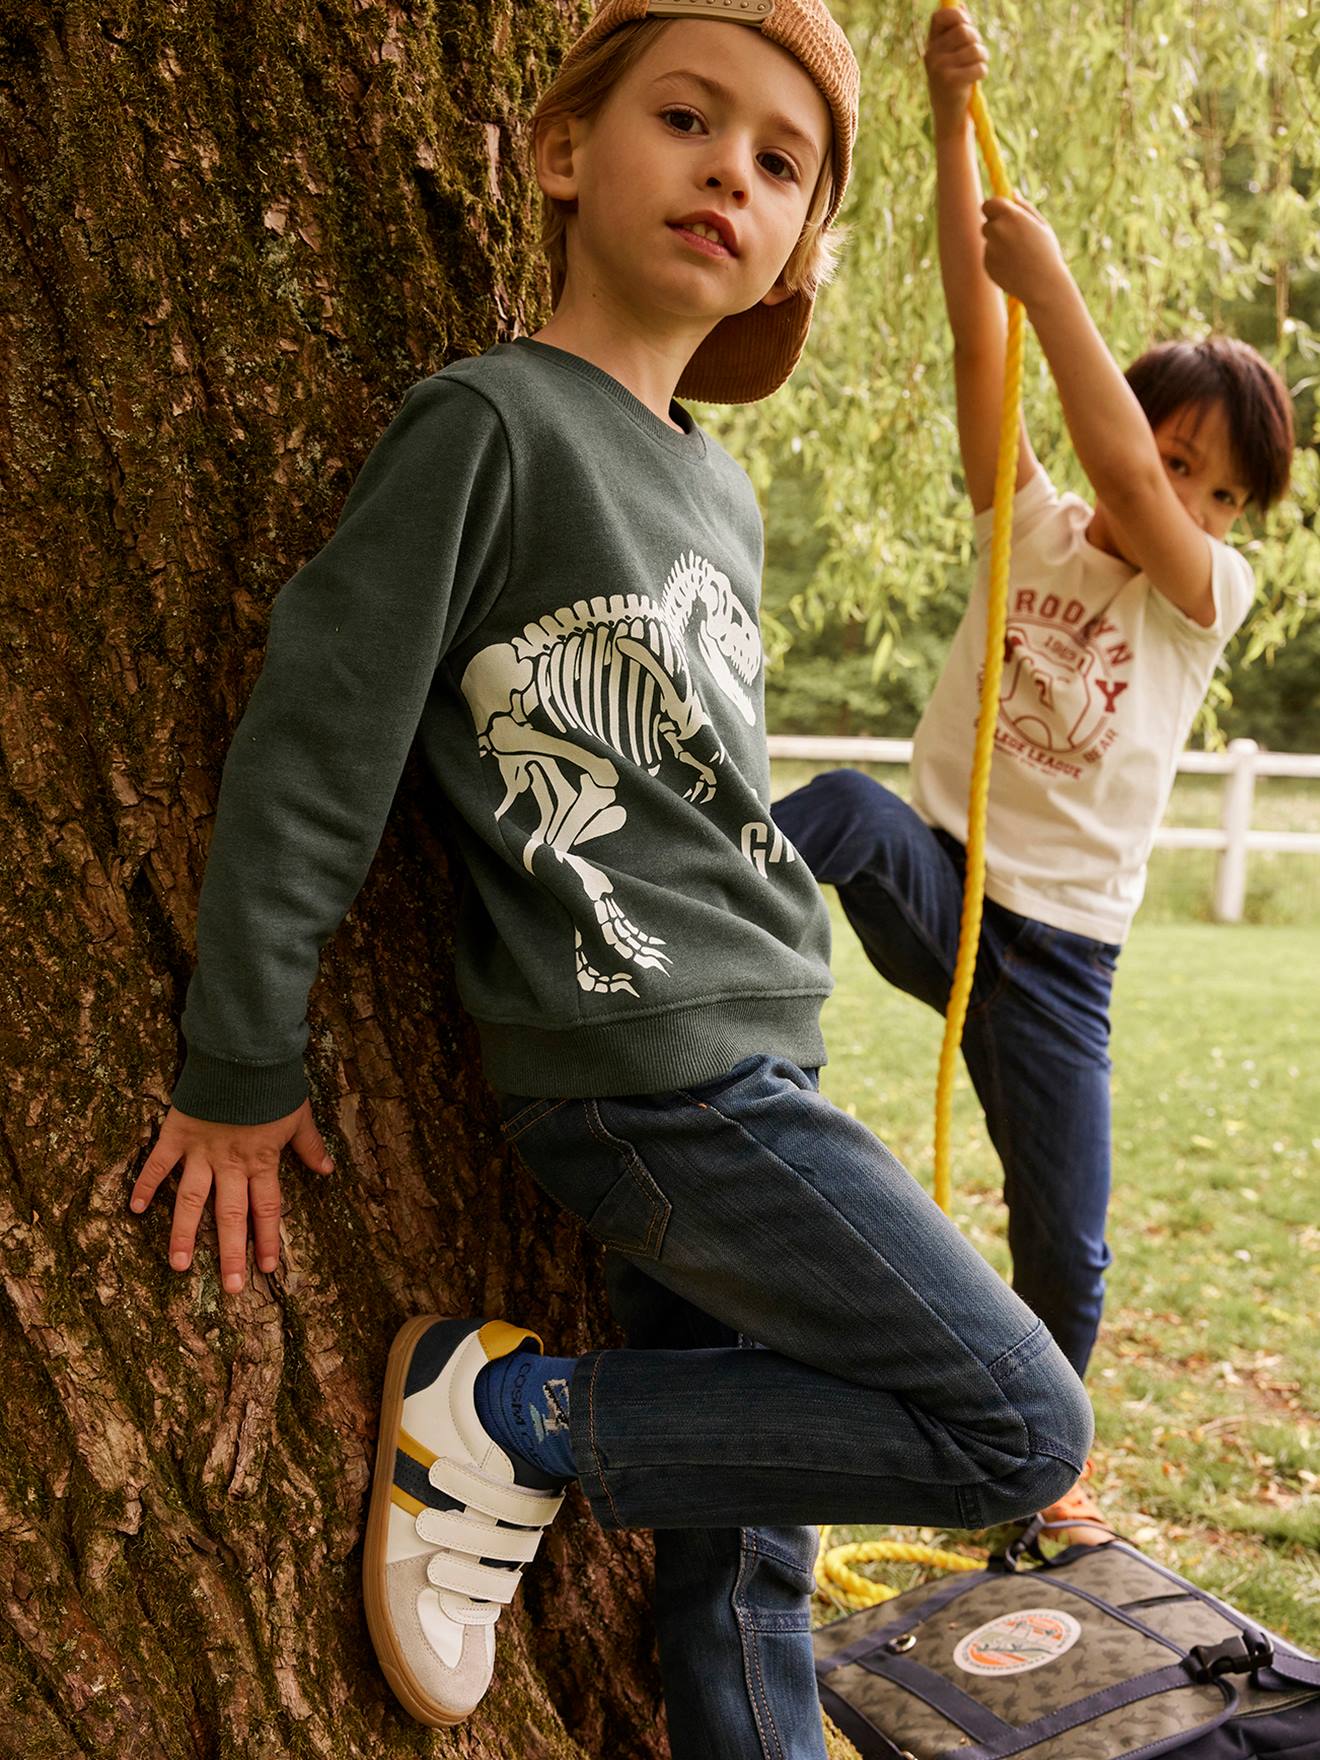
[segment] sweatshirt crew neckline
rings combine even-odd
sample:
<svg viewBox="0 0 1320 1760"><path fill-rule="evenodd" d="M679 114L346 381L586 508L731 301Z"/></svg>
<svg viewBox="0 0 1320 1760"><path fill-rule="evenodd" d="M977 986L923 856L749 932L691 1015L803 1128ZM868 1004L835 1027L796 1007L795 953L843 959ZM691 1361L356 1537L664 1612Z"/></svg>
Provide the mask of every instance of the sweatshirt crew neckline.
<svg viewBox="0 0 1320 1760"><path fill-rule="evenodd" d="M662 420L617 379L583 357L530 337L520 337L502 346L531 351L555 366L572 373L606 393L649 438L677 456L699 459L706 455L706 436L683 405L671 399L670 411L674 418L688 423L684 432L677 432Z"/></svg>

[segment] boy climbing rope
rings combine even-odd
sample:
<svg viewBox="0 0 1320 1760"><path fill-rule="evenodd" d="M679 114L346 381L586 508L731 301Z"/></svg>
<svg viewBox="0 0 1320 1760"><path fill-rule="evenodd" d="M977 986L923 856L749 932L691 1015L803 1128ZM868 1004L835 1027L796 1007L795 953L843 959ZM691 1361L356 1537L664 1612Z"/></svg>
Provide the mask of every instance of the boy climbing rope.
<svg viewBox="0 0 1320 1760"><path fill-rule="evenodd" d="M832 884L873 965L893 984L942 1011L947 1004L962 907L969 773L986 623L986 571L1004 371L1004 291L1021 300L1054 377L1070 434L1096 503L1057 492L1033 455L1024 422L1019 439L1003 679L990 780L985 918L962 1050L1004 1171L1015 1288L1044 1319L1079 1374L1086 1369L1101 1315L1110 1175L1109 1004L1116 959L1144 886L1147 858L1189 728L1225 644L1248 612L1253 590L1249 564L1223 542L1247 505L1267 509L1288 486L1293 425L1287 389L1254 349L1224 338L1154 347L1122 375L1093 324L1049 226L1029 202L982 199L967 102L989 66L984 43L965 11L944 8L932 18L925 58L934 120L941 274L953 336L959 443L982 563L964 616L913 743L912 806L856 771L828 772L774 805L773 818L822 883ZM1042 1513L1081 1539L1105 1537L1102 1513L1081 1485Z"/></svg>
<svg viewBox="0 0 1320 1760"><path fill-rule="evenodd" d="M424 1724L456 1724L478 1705L495 1665L495 1622L574 1476L602 1525L656 1531L656 1615L674 1760L819 1760L825 1754L808 1627L818 1520L978 1526L1034 1510L1076 1479L1092 1435L1086 1395L1043 1325L966 1243L873 1136L817 1092L829 925L818 887L770 820L758 608L763 532L747 476L672 397L756 400L786 379L804 343L848 172L856 121L856 61L820 0L682 0L606 0L538 108L533 129L556 308L537 336L498 344L415 385L362 471L334 536L278 596L265 667L228 755L197 925L199 956L184 1019L189 1058L133 1199L139 1209L182 1157L170 1259L185 1269L213 1177L224 1288L242 1287L249 1204L260 1267L278 1256L278 1152L289 1141L313 1165L325 1155L305 1097L306 1001L319 954L366 876L413 735L447 795L471 883L457 938L458 977L507 1126L534 1176L605 1244L612 1303L630 1346L565 1360L507 1321L421 1316L403 1326L390 1352L363 1569L370 1631L394 1693Z"/></svg>

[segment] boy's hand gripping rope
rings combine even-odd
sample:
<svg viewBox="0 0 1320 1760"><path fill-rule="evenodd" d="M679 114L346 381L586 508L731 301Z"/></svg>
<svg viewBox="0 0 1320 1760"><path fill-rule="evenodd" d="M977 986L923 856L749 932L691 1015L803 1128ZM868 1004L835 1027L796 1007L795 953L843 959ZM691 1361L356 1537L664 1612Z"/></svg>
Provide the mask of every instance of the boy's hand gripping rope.
<svg viewBox="0 0 1320 1760"><path fill-rule="evenodd" d="M970 786L963 903L959 947L948 1006L940 1058L936 1098L934 1196L942 1211L950 1211L950 1142L954 1078L976 964L984 901L986 824L990 773L1003 667L1012 510L1015 487L1023 373L1024 313L1020 300L1008 296L1006 360L994 499L985 656ZM1013 196L979 84L973 88L969 109L996 198Z"/></svg>
<svg viewBox="0 0 1320 1760"><path fill-rule="evenodd" d="M995 485L984 668L973 758L960 941L942 1045L937 1090L935 1146L935 1200L947 1214L950 1206L950 1134L954 1075L976 963L984 899L985 839L990 769L1001 686L1011 543L1011 517L1015 486L1023 375L1024 311L1019 301L1009 296L1005 376ZM897 1591L860 1574L851 1565L883 1559L924 1563L949 1572L983 1569L982 1561L926 1545L892 1541L874 1541L827 1547L829 1527L823 1527L816 1576L818 1592L842 1607L858 1608L891 1598ZM973 88L969 110L996 198L1013 196L979 84ZM835 1753L848 1752L841 1737Z"/></svg>

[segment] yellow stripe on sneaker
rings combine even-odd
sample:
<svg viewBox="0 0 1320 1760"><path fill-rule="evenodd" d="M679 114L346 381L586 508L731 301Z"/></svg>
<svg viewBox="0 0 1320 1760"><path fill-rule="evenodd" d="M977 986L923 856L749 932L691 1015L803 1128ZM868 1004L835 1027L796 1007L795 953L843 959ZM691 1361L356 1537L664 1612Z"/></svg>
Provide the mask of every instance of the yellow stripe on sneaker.
<svg viewBox="0 0 1320 1760"><path fill-rule="evenodd" d="M542 1341L536 1333L502 1320L494 1320L484 1323L480 1328L477 1335L487 1359L492 1361L512 1352L525 1340L533 1340L542 1354L544 1349Z"/></svg>
<svg viewBox="0 0 1320 1760"><path fill-rule="evenodd" d="M391 1501L413 1517L419 1516L427 1506L403 1490L397 1484L391 1486Z"/></svg>
<svg viewBox="0 0 1320 1760"><path fill-rule="evenodd" d="M436 1454L400 1427L397 1438L397 1448L427 1471L437 1458Z"/></svg>

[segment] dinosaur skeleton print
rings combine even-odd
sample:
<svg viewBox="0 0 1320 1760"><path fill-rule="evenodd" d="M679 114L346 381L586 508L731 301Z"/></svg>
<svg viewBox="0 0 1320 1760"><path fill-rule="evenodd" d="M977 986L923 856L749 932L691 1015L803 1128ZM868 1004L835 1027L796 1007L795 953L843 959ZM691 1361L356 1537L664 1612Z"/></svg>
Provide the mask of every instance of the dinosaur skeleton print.
<svg viewBox="0 0 1320 1760"><path fill-rule="evenodd" d="M703 806L714 799L725 748L698 693L687 653L691 638L720 692L750 727L757 722L751 687L759 675L763 656L758 625L733 592L729 578L692 551L673 564L660 599L635 593L586 598L526 626L520 635L479 650L464 670L461 685L478 733L480 754L497 762L506 793L495 815L501 819L520 796L530 792L539 817L522 850L523 863L530 873L538 851L545 847L575 875L583 894L583 912L575 926L576 983L585 991L639 994L633 979L643 972L664 973L672 963L663 941L632 922L617 899L610 878L581 854L582 846L620 831L627 821L618 768L596 748L602 745L626 762L685 783L684 798ZM608 963L627 962L613 973L596 969L588 955L582 927L607 949Z"/></svg>

